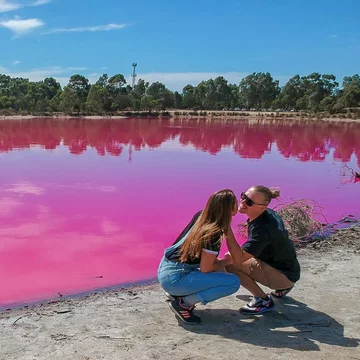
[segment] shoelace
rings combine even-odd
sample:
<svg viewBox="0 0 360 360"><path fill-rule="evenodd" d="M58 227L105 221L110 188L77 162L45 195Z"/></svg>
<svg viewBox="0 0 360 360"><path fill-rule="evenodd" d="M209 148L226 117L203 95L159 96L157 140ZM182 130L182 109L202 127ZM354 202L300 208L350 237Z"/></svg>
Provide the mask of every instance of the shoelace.
<svg viewBox="0 0 360 360"><path fill-rule="evenodd" d="M261 305L265 305L264 304L265 299L264 301L262 298L256 297L252 297L254 298L250 301L249 305L252 307L257 307ZM269 304L265 304L266 307Z"/></svg>
<svg viewBox="0 0 360 360"><path fill-rule="evenodd" d="M249 304L251 307L255 307L257 305L261 302L261 298L255 297L253 297Z"/></svg>
<svg viewBox="0 0 360 360"><path fill-rule="evenodd" d="M180 310L180 314L185 318L190 318L192 316L192 312L195 307L196 306L192 306L189 308L183 308L183 310Z"/></svg>

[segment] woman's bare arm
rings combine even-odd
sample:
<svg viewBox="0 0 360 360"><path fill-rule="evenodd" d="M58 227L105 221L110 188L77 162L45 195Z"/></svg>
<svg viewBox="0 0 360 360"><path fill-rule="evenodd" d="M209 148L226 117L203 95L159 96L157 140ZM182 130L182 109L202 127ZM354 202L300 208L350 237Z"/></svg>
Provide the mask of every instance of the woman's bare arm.
<svg viewBox="0 0 360 360"><path fill-rule="evenodd" d="M243 250L242 249L236 240L234 235L232 229L230 228L226 235L225 233L225 238L227 245L229 251L233 259L234 264L236 265L240 265L244 262L253 257L253 256Z"/></svg>
<svg viewBox="0 0 360 360"><path fill-rule="evenodd" d="M202 253L200 263L200 271L204 273L213 272L217 271L233 263L232 258L226 255L224 259L218 259L216 254L209 253L205 251L202 251Z"/></svg>

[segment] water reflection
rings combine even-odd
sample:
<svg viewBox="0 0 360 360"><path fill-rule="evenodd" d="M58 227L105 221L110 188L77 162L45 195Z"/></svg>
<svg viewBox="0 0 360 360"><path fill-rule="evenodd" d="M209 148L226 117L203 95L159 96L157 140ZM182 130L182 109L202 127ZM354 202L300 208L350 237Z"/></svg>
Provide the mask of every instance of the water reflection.
<svg viewBox="0 0 360 360"><path fill-rule="evenodd" d="M237 194L256 183L281 187L284 202L290 198L311 198L324 207L324 214L329 221L336 221L350 214L360 216L359 209L360 194L349 170L355 167L360 154L360 126L356 124L335 124L307 122L272 122L232 121L223 122L173 119L75 120L36 119L34 120L0 120L0 285L0 307L17 302L55 297L60 293L65 294L145 279L154 277L163 249L171 243L195 212L201 209L211 192L224 188L231 188ZM240 215L234 219L234 228L243 219ZM146 151L153 148L160 151Z"/></svg>
<svg viewBox="0 0 360 360"><path fill-rule="evenodd" d="M334 149L333 159L348 162L354 153L360 167L360 125L355 123L332 123L308 121L240 121L234 120L223 122L204 120L164 119L87 120L81 119L62 120L46 119L34 119L32 120L5 120L0 122L0 152L7 152L17 149L25 149L34 144L40 145L49 150L54 150L62 144L68 148L71 154L79 155L84 153L88 148L94 148L100 156L110 155L119 157L123 152L125 145L130 146L130 152L125 155L131 157L131 151L138 151L146 147L152 149L160 147L164 142L178 137L181 145L185 146L190 145L199 150L215 155L219 153L223 147L227 147L243 158L260 159L266 153L271 151L271 147L274 143L285 158L293 157L301 161L324 161L330 150Z"/></svg>

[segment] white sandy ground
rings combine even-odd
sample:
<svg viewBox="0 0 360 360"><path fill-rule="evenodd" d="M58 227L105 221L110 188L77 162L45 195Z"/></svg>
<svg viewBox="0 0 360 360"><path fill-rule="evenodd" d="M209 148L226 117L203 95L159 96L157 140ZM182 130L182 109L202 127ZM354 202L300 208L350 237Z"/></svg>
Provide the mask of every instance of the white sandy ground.
<svg viewBox="0 0 360 360"><path fill-rule="evenodd" d="M318 119L301 117L296 115L296 113L282 113L283 117L277 117L271 116L276 112L264 112L250 111L246 112L247 116L234 114L234 112L220 111L207 111L206 119L220 121L226 121L227 119L238 120L278 120L291 121L295 122L300 121L309 121L339 123L360 123L360 119L338 118L324 118ZM24 115L12 115L10 116L0 115L0 120L25 120L46 118L47 119L51 118L59 120L60 119L84 119L97 120L110 119L114 120L127 119L127 116L104 116L98 115L78 117L74 117L63 115L44 116ZM170 113L172 117L181 119L192 118L201 118L200 116L188 115L183 115L175 116L175 112L183 113L185 110L171 110ZM213 113L222 115L219 117L211 117Z"/></svg>
<svg viewBox="0 0 360 360"><path fill-rule="evenodd" d="M0 360L20 359L24 360L47 359L55 360L136 359L169 359L173 360L208 359L293 359L347 359L352 360L360 359L360 253L343 246L323 252L311 249L299 251L302 268L302 279L286 299L276 300L276 310L260 316L246 317L237 311L248 299L248 292L243 288L236 294L204 306L200 305L195 311L203 320L202 325L191 326L179 324L165 301L165 297L158 284L92 295L78 299L67 299L57 303L40 305L26 309L7 311L0 315Z"/></svg>
<svg viewBox="0 0 360 360"><path fill-rule="evenodd" d="M58 116L43 116L25 115L21 115L1 116L0 114L0 120L23 120L38 119L42 118L47 119L51 118L56 119L86 119L95 120L110 119L114 120L121 119L125 119L129 117L123 116L99 116L95 115L91 116L84 116L80 118L78 117L73 117L64 115Z"/></svg>

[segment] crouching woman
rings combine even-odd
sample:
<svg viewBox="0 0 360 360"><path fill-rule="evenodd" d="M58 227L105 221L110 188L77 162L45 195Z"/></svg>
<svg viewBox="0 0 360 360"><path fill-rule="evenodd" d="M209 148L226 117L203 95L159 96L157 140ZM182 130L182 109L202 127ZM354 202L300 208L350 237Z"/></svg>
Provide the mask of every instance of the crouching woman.
<svg viewBox="0 0 360 360"><path fill-rule="evenodd" d="M158 279L162 288L174 299L169 302L170 308L180 320L188 324L198 324L202 320L193 313L196 303L204 304L235 293L240 288L240 281L238 275L226 273L223 268L233 263L231 256L227 255L222 259L218 258L223 235L228 233L231 223L232 217L236 215L238 204L236 197L232 191L227 189L216 192L209 197L204 210L197 213L175 241L172 246L166 249L158 270Z"/></svg>

